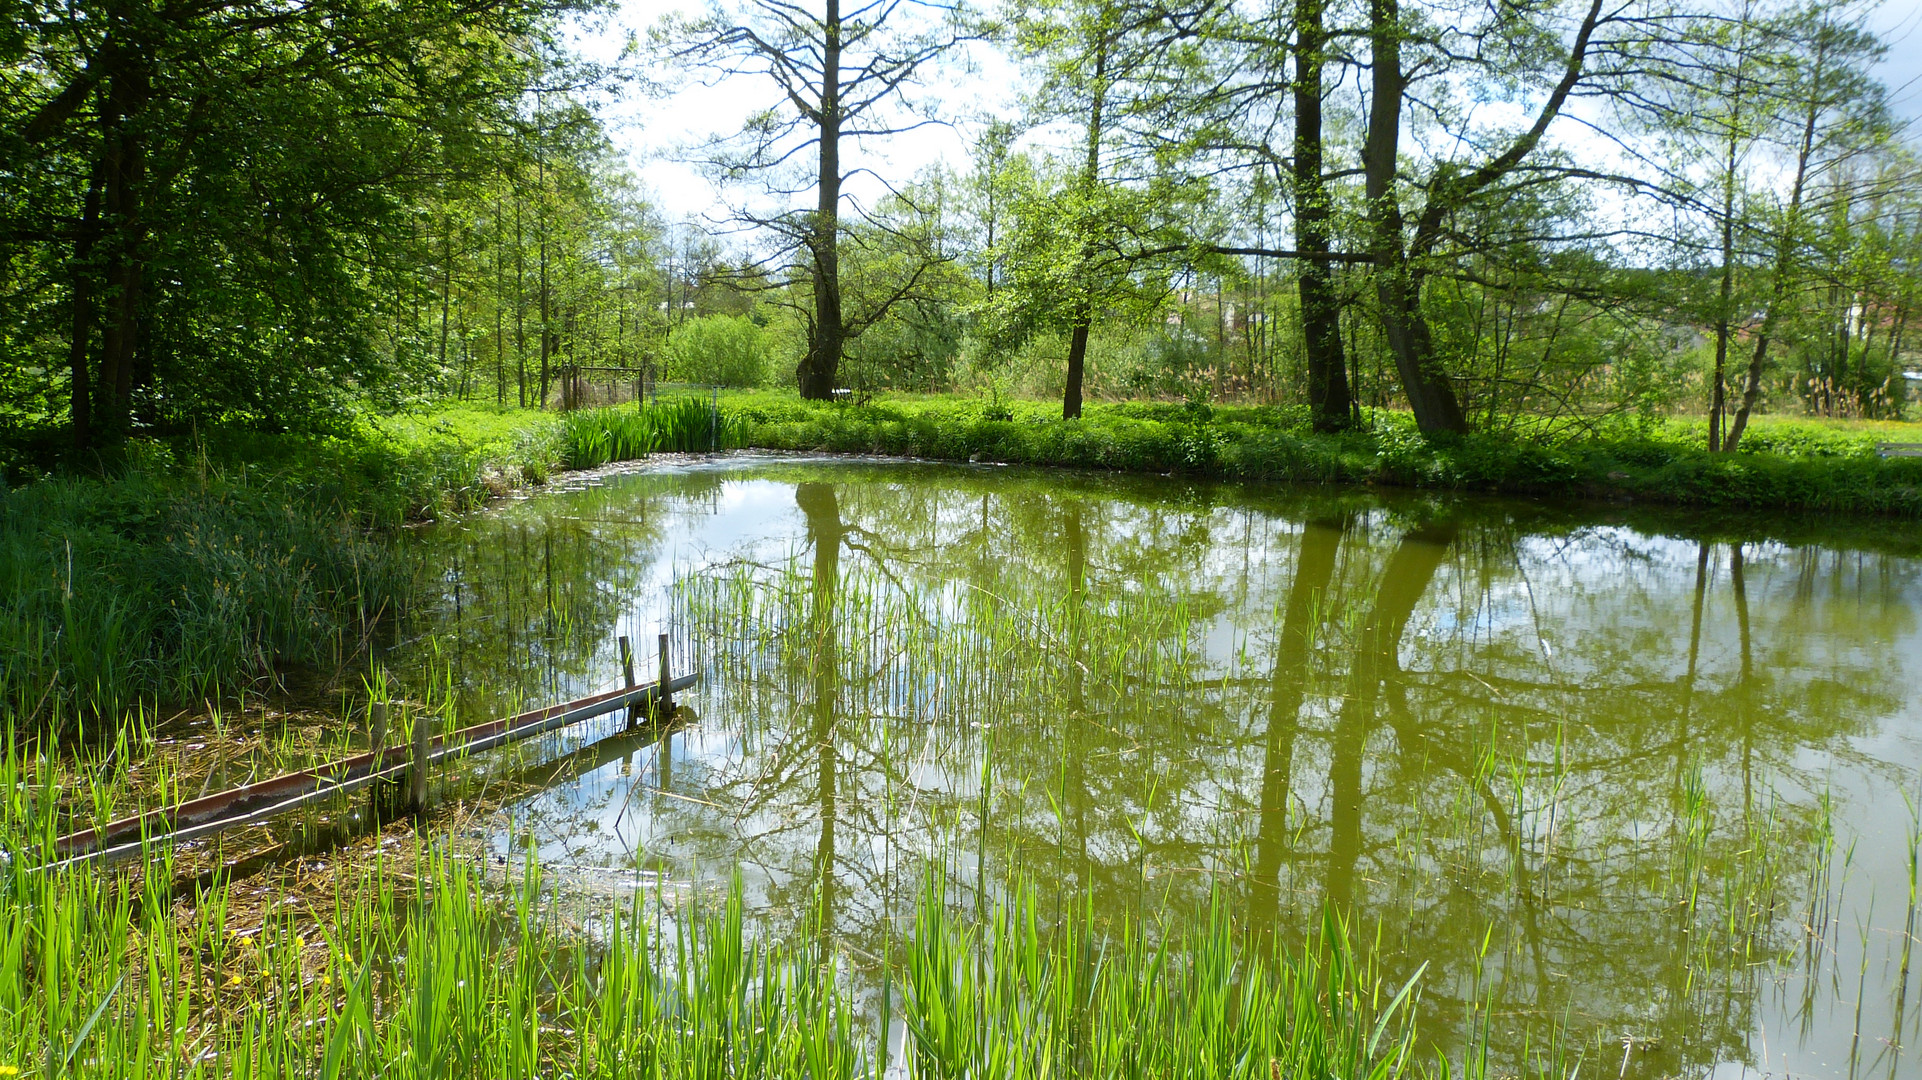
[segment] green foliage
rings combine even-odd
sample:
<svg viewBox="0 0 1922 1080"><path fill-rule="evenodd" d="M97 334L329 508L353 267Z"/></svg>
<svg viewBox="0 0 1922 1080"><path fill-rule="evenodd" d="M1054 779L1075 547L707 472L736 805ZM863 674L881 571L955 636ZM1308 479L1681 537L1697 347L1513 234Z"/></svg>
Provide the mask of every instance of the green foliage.
<svg viewBox="0 0 1922 1080"><path fill-rule="evenodd" d="M456 205L479 182L513 164L521 144L497 135L518 126L521 94L548 60L529 47L572 2L533 0L475 8L434 0L405 0L374 12L341 5L286 13L255 2L212 3L157 19L115 3L31 4L23 49L0 59L10 92L0 112L0 156L23 167L11 178L0 255L9 267L8 317L0 321L0 361L11 374L33 367L21 406L60 414L70 407L69 344L77 326L91 387L93 422L108 443L132 431L240 420L271 430L325 428L346 418L355 399L373 393L394 397L446 352L447 332L415 334L430 299L445 297Z"/></svg>
<svg viewBox="0 0 1922 1080"><path fill-rule="evenodd" d="M751 389L765 384L768 373L769 348L761 327L744 315L710 315L693 319L675 328L668 337L666 372L669 378L679 381Z"/></svg>
<svg viewBox="0 0 1922 1080"><path fill-rule="evenodd" d="M437 414L360 420L343 436L269 435L249 429L219 429L198 440L131 440L120 469L107 478L48 478L0 493L0 711L22 719L70 718L115 723L137 706L227 697L291 665L337 669L361 651L374 624L403 612L413 592L413 565L378 530L462 511L519 485L544 481L560 449L554 423L536 414L456 408Z"/></svg>
<svg viewBox="0 0 1922 1080"><path fill-rule="evenodd" d="M304 904L275 904L244 926L227 876L195 895L186 915L135 877L72 870L42 874L9 860L0 905L0 1054L9 1076L47 1062L47 1076L108 1079L150 1076L148 1063L166 1060L173 1076L395 1076L471 1080L565 1075L590 1080L717 1077L837 1080L884 1076L888 1059L857 982L809 935L763 941L748 930L738 883L717 907L667 911L639 902L596 911L587 927L548 917L549 889L532 863L504 882L489 881L462 855L415 841L382 860L319 879L326 924L304 920ZM931 892L908 927L903 969L905 1048L918 1077L1219 1077L1252 1080L1390 1080L1455 1074L1413 1051L1417 981L1395 985L1357 956L1335 918L1298 947L1264 940L1232 919L1224 896L1203 929L1178 935L1129 920L1100 924L1087 912L1048 924L1018 887L1013 900L982 927L966 924ZM34 852L52 827L47 790L9 754L0 776L9 786L0 834L10 852ZM172 853L160 853L153 870L172 877Z"/></svg>

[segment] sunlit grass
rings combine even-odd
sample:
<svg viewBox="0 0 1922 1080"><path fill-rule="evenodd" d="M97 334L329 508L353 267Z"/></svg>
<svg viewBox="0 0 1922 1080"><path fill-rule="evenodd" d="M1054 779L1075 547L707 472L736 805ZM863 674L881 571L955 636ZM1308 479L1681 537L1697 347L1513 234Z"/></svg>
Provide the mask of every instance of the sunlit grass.
<svg viewBox="0 0 1922 1080"><path fill-rule="evenodd" d="M108 730L141 703L216 700L274 672L282 662L337 666L358 649L371 624L406 604L412 572L398 550L367 537L355 523L217 472L194 476L132 472L113 480L48 480L0 495L0 702L14 716L42 718L58 714Z"/></svg>

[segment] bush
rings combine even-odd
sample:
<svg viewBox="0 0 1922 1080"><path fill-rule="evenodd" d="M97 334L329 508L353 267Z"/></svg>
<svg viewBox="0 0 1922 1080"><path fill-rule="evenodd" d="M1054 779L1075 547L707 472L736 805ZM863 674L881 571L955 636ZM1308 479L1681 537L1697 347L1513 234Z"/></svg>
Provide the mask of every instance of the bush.
<svg viewBox="0 0 1922 1080"><path fill-rule="evenodd" d="M691 320L672 331L667 343L667 375L672 380L743 388L759 387L766 381L768 364L768 345L762 329L745 316L711 315Z"/></svg>

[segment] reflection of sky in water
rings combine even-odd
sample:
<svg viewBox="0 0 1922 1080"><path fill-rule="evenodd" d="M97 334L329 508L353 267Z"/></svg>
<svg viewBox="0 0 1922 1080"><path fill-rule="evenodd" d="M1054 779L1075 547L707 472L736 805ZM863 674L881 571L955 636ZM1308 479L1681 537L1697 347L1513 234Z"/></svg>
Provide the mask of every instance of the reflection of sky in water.
<svg viewBox="0 0 1922 1080"><path fill-rule="evenodd" d="M1620 524L1518 529L1486 510L1468 519L1420 594L1393 652L1395 672L1359 727L1360 900L1369 918L1410 917L1387 941L1432 951L1431 1000L1455 1001L1462 956L1482 930L1439 925L1471 915L1555 926L1540 958L1508 952L1487 961L1520 994L1558 994L1579 1021L1623 1025L1582 1071L1619 1072L1622 1036L1638 1038L1626 1076L1744 1074L1848 1076L1859 978L1865 987L1857 1075L1901 1077L1916 1064L1890 1056L1908 868L1909 810L1922 755L1915 567L1903 560L1766 543L1744 546L1748 676L1730 548L1644 532ZM608 478L601 489L529 501L463 526L483 549L512 530L590 529L575 545L601 592L567 670L550 679L577 694L618 682L617 634L634 638L642 678L652 678L655 629L686 614L673 599L678 582L743 562L794 567L805 585L815 557L795 480L830 481L851 542L839 560L841 586L908 591L919 618L954 626L989 604L1007 605L1037 627L1066 593L1064 506L1081 507L1090 617L1129 619L1137 604L1179 600L1190 614L1185 651L1162 645L1185 688L1087 685L1087 715L1074 712L1061 664L1039 685L1017 681L1060 645L1058 625L1003 661L1011 713L985 716L956 705L951 673L861 653L887 687L835 714L829 749L817 745L803 650L762 660L760 689L706 685L685 696L696 722L663 741L637 738L582 752L586 772L506 810L549 865L715 877L739 866L752 902L793 911L824 841L816 786L830 757L838 836L826 857L847 880L843 931L856 942L899 914L920 858L970 868L977 843L981 739L997 741L990 791L997 860L1075 888L1121 889L1140 866L1154 897L1192 902L1209 879L1238 885L1264 837L1282 837L1284 909L1306 912L1317 902L1345 798L1338 776L1356 688L1347 683L1377 583L1407 527L1384 510L1351 508L1307 670L1294 681L1272 678L1313 496L1156 500L1150 484L1036 483L1021 472L779 463L700 465ZM1825 787L1837 808L1836 893L1811 1010L1805 975L1763 964L1724 989L1697 989L1692 1009L1714 1012L1704 993L1734 993L1736 1049L1700 1050L1671 1033L1667 907L1653 901L1676 828L1672 799L1692 760L1701 762L1720 859L1735 859L1744 792L1762 806L1773 791L1805 817ZM1603 891L1534 905L1503 895L1508 849L1495 842L1450 871L1447 792L1491 735L1532 770L1511 824L1547 879L1592 877ZM1297 682L1286 815L1272 831L1261 805L1281 692ZM524 659L490 653L486 632L467 630L473 693ZM1556 788L1544 766L1563 737L1582 764ZM716 641L680 640L676 661L714 666ZM1909 976L1906 1039L1916 1041L1922 991ZM1580 862L1590 854L1643 876L1616 881ZM1514 802L1498 764L1488 797ZM1486 798L1465 803L1487 833ZM1700 626L1693 617L1698 564L1703 567ZM1802 903L1805 881L1779 883ZM841 642L848 665L866 644Z"/></svg>

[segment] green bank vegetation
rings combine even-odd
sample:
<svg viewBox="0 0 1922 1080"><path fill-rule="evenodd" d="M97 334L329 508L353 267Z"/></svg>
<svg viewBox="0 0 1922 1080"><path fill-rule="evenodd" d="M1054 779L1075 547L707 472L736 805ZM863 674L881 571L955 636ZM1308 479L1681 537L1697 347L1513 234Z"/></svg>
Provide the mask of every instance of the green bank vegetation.
<svg viewBox="0 0 1922 1080"><path fill-rule="evenodd" d="M107 729L135 707L199 705L251 689L270 690L292 666L334 678L353 671L384 620L403 612L414 590L415 567L380 533L397 525L465 510L521 484L544 480L557 465L561 436L550 420L471 409L362 424L338 436L307 436L218 431L203 440L132 440L109 476L56 475L0 493L0 708L14 720L60 717Z"/></svg>
<svg viewBox="0 0 1922 1080"><path fill-rule="evenodd" d="M1371 430L1329 435L1312 433L1300 412L1266 407L1213 407L1202 404L1121 404L1089 407L1078 421L1062 421L1042 404L924 401L840 409L746 402L734 407L749 445L1209 476L1254 481L1355 483L1597 499L1632 499L1706 507L1883 513L1912 516L1922 512L1922 460L1878 458L1874 444L1892 433L1872 425L1840 426L1790 422L1757 424L1748 444L1754 453L1710 454L1686 422L1604 425L1574 435L1523 424L1506 431L1432 440L1422 437L1407 414L1379 414Z"/></svg>
<svg viewBox="0 0 1922 1080"><path fill-rule="evenodd" d="M1877 444L1914 436L1908 424L1761 418L1754 422L1740 454L1710 453L1689 419L1606 422L1571 431L1544 423L1441 439L1422 437L1408 414L1377 412L1369 429L1331 434L1313 433L1303 410L1278 407L1139 402L1087 406L1080 418L1064 422L1046 401L931 396L886 398L862 404L823 405L766 392L719 395L717 428L703 400L656 408L611 407L570 415L565 426L568 462L579 467L639 457L654 449L754 448L867 454L1167 474L1261 482L1345 483L1800 513L1922 514L1922 459L1880 457ZM677 439L656 431L688 431Z"/></svg>
<svg viewBox="0 0 1922 1080"><path fill-rule="evenodd" d="M896 1053L920 1076L1159 1076L1389 1080L1458 1074L1412 1051L1416 988L1387 985L1351 950L1339 923L1288 950L1245 939L1224 910L1202 930L1165 936L1132 924L1044 926L1032 905L1016 899L976 936L930 891L901 947L903 1044L885 1053L888 1017L863 1012L852 981L810 937L769 942L746 931L738 894L711 910L666 910L645 901L594 915L588 924L559 919L534 867L506 882L442 850L421 848L337 877L320 892L264 912L234 910L224 886L201 894L183 917L160 890L91 875L10 876L11 899L0 914L5 1010L0 1026L8 1074L57 1077L256 1076L496 1078L505 1076L850 1078L880 1076Z"/></svg>

